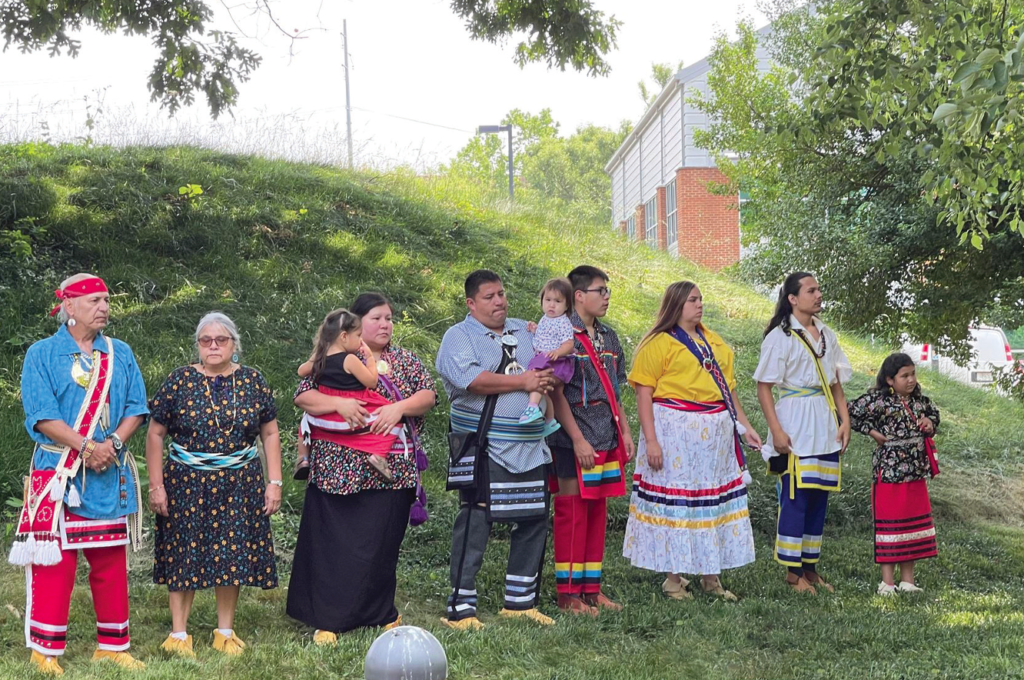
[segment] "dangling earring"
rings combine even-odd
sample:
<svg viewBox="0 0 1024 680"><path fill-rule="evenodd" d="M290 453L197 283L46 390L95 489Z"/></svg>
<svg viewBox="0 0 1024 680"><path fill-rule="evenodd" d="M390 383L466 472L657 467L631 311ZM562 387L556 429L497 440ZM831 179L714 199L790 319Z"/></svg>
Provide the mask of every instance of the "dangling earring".
<svg viewBox="0 0 1024 680"><path fill-rule="evenodd" d="M74 327L77 323L77 322L74 318L70 318L67 322L67 325L70 329L70 327Z"/></svg>
<svg viewBox="0 0 1024 680"><path fill-rule="evenodd" d="M234 353L231 358L232 362L237 363L238 363L239 359L239 355L236 353Z"/></svg>

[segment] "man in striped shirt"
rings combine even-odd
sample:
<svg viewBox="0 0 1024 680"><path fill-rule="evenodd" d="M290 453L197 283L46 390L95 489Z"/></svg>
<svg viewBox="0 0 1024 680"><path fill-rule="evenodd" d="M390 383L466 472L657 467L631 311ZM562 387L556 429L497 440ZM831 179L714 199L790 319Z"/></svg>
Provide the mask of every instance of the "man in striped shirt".
<svg viewBox="0 0 1024 680"><path fill-rule="evenodd" d="M435 364L450 401L452 431L474 431L488 395L498 395L493 418L487 433L487 460L476 461L485 467L477 485L460 491L460 508L453 529L450 575L452 590L443 624L458 630L474 630L484 627L477 616L475 582L494 521L512 523L503 616L527 618L547 626L555 623L536 608L546 535L549 497L546 482L546 469L552 458L544 439L543 421L519 425L519 417L528 404L530 391L550 392L555 382L550 370L521 371L535 355L525 321L507 318L507 302L502 280L490 270L476 270L464 282L468 317L446 331ZM500 373L495 372L503 362L512 366Z"/></svg>

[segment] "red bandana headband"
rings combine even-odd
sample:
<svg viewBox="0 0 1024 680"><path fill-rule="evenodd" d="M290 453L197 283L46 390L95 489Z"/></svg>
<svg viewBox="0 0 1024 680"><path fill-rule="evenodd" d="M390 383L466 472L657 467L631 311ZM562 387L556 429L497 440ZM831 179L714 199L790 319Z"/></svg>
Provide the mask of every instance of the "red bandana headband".
<svg viewBox="0 0 1024 680"><path fill-rule="evenodd" d="M55 296L61 301L74 298L91 295L97 293L107 293L108 289L104 281L98 277L91 277L68 285L62 289L58 289L54 291ZM60 309L62 303L58 303L50 312L50 316L54 316Z"/></svg>

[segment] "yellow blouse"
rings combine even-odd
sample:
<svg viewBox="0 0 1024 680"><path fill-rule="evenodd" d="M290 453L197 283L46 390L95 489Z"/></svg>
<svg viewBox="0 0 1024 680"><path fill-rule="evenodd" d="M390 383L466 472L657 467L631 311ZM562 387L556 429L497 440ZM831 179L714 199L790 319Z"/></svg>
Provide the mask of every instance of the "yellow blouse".
<svg viewBox="0 0 1024 680"><path fill-rule="evenodd" d="M627 381L635 388L639 385L654 387L654 398L672 398L692 401L709 402L721 401L723 397L714 380L697 359L685 346L667 333L659 333L642 346L636 355ZM702 328L730 389L734 389L736 385L733 372L734 354L719 335L707 329Z"/></svg>

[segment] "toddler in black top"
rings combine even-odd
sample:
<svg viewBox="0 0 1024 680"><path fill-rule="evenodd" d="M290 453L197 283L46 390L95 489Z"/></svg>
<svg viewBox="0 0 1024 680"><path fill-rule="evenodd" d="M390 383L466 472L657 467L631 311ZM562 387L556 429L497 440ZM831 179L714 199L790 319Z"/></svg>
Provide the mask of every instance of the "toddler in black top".
<svg viewBox="0 0 1024 680"><path fill-rule="evenodd" d="M318 391L335 397L359 399L370 415L367 425L373 420L374 411L392 402L376 391L379 376L373 355L362 339L361 318L345 309L339 309L328 314L317 333L311 358L300 366L297 374L316 383ZM381 434L369 434L366 427L355 430L348 428L338 413L316 415L316 422L309 427L311 437L327 439L351 448L368 453L367 463L390 482L392 475L386 459L397 436L393 433ZM299 451L300 462L297 472L302 469L301 461L308 458L309 446L300 436ZM305 467L308 477L308 463Z"/></svg>

